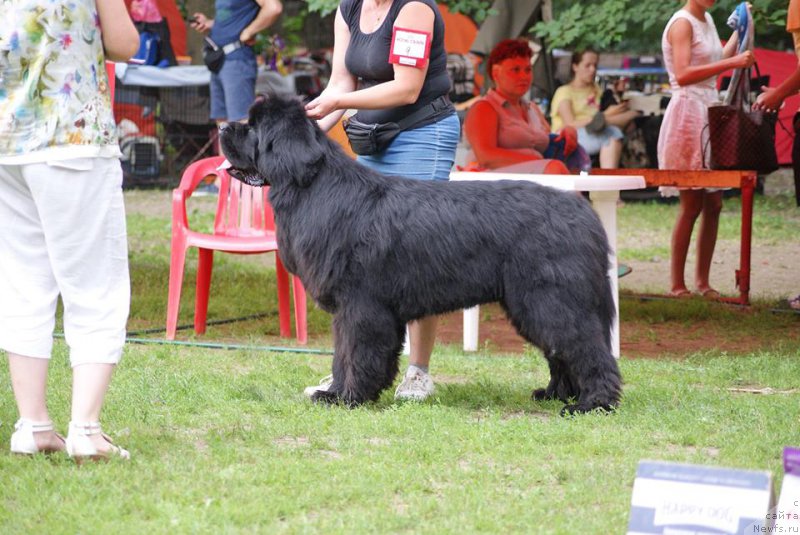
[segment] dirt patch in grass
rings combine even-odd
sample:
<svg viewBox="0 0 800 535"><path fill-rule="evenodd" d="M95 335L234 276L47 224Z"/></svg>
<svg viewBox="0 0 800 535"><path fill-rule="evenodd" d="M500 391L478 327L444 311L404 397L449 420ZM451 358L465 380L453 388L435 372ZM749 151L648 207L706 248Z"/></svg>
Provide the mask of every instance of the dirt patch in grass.
<svg viewBox="0 0 800 535"><path fill-rule="evenodd" d="M800 343L800 330L795 323L773 330L767 337L744 331L732 333L723 329L713 320L694 320L690 322L667 321L658 323L623 321L621 325L621 353L624 358L681 358L711 350L719 350L735 355L751 354L760 350L768 350L784 343ZM519 336L506 318L499 304L490 304L481 307L479 330L479 349L502 353L523 353L528 347L524 339ZM461 311L443 316L440 321L437 337L438 342L463 345L463 321Z"/></svg>
<svg viewBox="0 0 800 535"><path fill-rule="evenodd" d="M798 273L798 261L800 254L797 242L773 244L753 244L751 251L750 280L750 299L772 299L780 301L800 293L800 273ZM629 275L620 280L620 289L637 292L666 293L669 289L669 255L662 257L655 257L649 260L624 260L633 270ZM740 244L738 240L719 240L714 254L711 272L711 284L724 296L737 297L741 294L736 286L736 271L740 269ZM687 284L691 286L694 270L695 252L693 243L686 266Z"/></svg>
<svg viewBox="0 0 800 535"><path fill-rule="evenodd" d="M657 324L626 322L621 325L621 353L623 357L665 358L681 358L711 350L717 350L726 352L733 356L750 354L762 350L769 350L778 346L782 343L800 343L800 332L797 328L783 330L780 334L773 332L774 337L768 341L761 336L752 336L752 333L739 332L733 333L721 331L713 320L695 321L688 325L677 322L668 322Z"/></svg>

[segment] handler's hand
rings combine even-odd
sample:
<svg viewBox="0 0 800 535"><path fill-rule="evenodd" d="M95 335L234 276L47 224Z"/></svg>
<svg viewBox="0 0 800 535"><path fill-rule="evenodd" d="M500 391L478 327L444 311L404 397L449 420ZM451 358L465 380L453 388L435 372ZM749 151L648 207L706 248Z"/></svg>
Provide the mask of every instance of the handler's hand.
<svg viewBox="0 0 800 535"><path fill-rule="evenodd" d="M206 17L203 13L194 13L194 19L190 26L197 31L204 33L210 31L214 24L214 19L210 19Z"/></svg>
<svg viewBox="0 0 800 535"><path fill-rule="evenodd" d="M782 99L775 89L764 86L762 86L762 93L757 98L755 103L753 103L753 109L761 110L773 113L778 111L782 105Z"/></svg>
<svg viewBox="0 0 800 535"><path fill-rule="evenodd" d="M323 92L320 96L308 103L305 107L308 117L314 119L318 120L323 118L338 108L338 96L330 92Z"/></svg>

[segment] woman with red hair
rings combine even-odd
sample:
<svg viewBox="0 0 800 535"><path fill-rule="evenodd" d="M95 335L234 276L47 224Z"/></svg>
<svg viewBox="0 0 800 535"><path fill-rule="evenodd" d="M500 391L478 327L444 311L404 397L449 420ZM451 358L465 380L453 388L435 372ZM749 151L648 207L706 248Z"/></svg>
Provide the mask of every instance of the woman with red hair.
<svg viewBox="0 0 800 535"><path fill-rule="evenodd" d="M506 39L497 44L490 54L487 63L487 75L495 85L486 95L471 107L465 121L465 133L479 165L486 168L496 168L523 162L557 158L541 166L543 172L558 173L567 173L570 166L575 172L588 165L589 160L577 144L577 135L574 128L566 127L557 135L550 135L550 125L537 105L527 98L533 79L531 60L532 52L526 39Z"/></svg>

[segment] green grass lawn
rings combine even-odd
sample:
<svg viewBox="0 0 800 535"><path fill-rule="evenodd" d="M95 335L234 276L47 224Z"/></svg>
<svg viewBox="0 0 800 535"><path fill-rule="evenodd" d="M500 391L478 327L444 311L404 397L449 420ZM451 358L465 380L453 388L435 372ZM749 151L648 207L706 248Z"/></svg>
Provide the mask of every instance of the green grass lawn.
<svg viewBox="0 0 800 535"><path fill-rule="evenodd" d="M260 314L259 319L212 326L203 338L183 329L178 336L183 345L129 344L109 392L103 418L105 430L132 453L132 461L77 466L64 456L22 458L8 454L9 438L17 415L6 366L0 366L0 475L0 533L385 533L625 533L632 486L638 460L655 459L772 471L780 488L782 446L800 444L800 316L774 313L758 302L748 312L701 301L641 302L632 298L622 299L622 329L635 324L647 338L647 327L702 325L714 337L756 338L758 348L732 352L710 346L688 354L651 359L623 358L624 398L616 414L559 418L560 402L531 402L531 390L546 383L549 371L537 350L511 355L485 350L466 355L456 346L437 346L432 370L438 385L434 398L422 404L397 404L388 390L379 401L353 410L315 406L303 397L302 389L330 371L330 318L312 305L309 310L310 352L278 337L273 273L269 258L217 255L209 311L211 321ZM169 250L169 218L165 216L129 215L133 299L129 327L139 337L163 341ZM50 413L63 433L68 420L70 372L64 342L58 340L51 368ZM669 232L675 206L627 204L625 225L645 234ZM761 201L762 223L779 239L800 241L781 221L795 229L797 218L782 199ZM192 323L195 254L187 264L180 323ZM232 343L244 349L224 350L192 346L194 342ZM723 227L720 234L735 236L739 227ZM208 213L195 215L209 226Z"/></svg>
<svg viewBox="0 0 800 535"><path fill-rule="evenodd" d="M654 257L669 258L670 252L670 240L677 212L677 203L650 202L628 202L618 212L619 244L620 248L619 255L622 260L648 260ZM772 246L797 242L800 231L800 210L796 210L794 198L787 195L778 195L773 197L756 196L754 204L752 227L752 240L754 246ZM741 232L741 198L725 198L719 223L718 242L734 240L738 244ZM754 258L754 262L760 259Z"/></svg>
<svg viewBox="0 0 800 535"><path fill-rule="evenodd" d="M7 533L106 531L124 533L248 532L332 532L336 533L423 532L623 533L625 529L635 468L639 459L658 459L767 470L779 476L781 447L798 443L800 352L757 354L734 358L710 352L683 360L622 360L621 366L626 385L623 404L616 414L559 418L560 402L533 403L530 389L547 381L546 366L538 355L474 357L447 347L436 355L437 376L443 378L433 399L423 404L396 404L388 391L377 403L353 410L315 406L302 397L301 388L316 381L330 365L329 356L130 345L109 394L104 420L106 429L134 454L132 461L77 467L65 457L29 459L0 454L3 483L0 495L0 532ZM67 421L69 375L64 346L59 343L51 375L51 410L56 421ZM7 444L16 412L7 393L1 411L0 443ZM732 388L773 388L773 394L748 394Z"/></svg>

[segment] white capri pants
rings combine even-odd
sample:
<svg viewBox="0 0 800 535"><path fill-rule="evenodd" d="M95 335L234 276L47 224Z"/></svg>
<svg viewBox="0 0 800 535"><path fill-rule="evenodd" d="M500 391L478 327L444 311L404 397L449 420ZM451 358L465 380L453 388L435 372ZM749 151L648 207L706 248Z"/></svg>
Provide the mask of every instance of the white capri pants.
<svg viewBox="0 0 800 535"><path fill-rule="evenodd" d="M64 307L64 331L72 366L89 363L118 363L121 357L130 302L130 294L125 215L122 191L122 170L117 158L80 158L64 161L18 165L0 165L0 348L19 355L47 359L51 357L57 300L60 293Z"/></svg>

